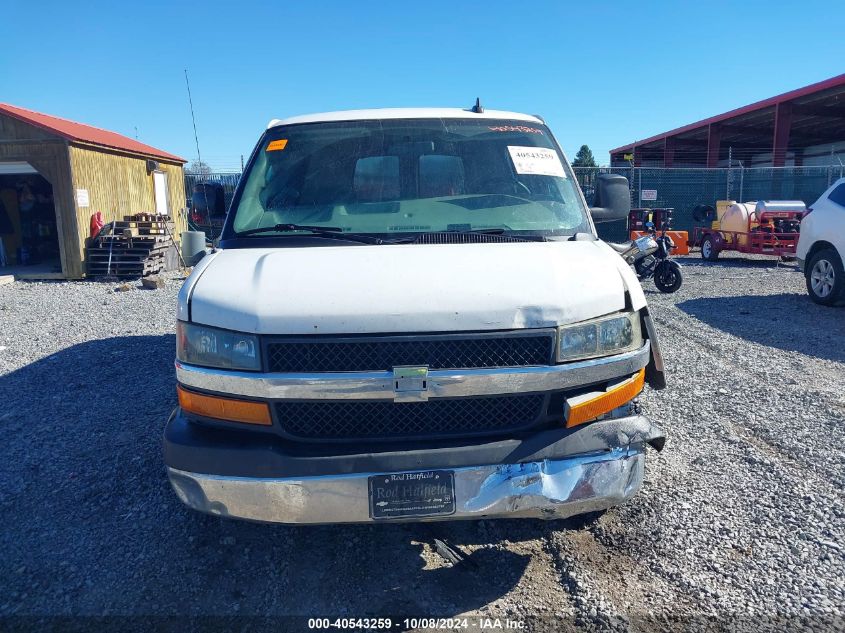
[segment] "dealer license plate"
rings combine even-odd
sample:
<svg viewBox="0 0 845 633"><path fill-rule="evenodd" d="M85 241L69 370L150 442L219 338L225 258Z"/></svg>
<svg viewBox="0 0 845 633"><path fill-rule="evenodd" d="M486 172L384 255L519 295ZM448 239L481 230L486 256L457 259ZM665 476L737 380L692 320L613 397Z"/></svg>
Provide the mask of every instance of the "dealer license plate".
<svg viewBox="0 0 845 633"><path fill-rule="evenodd" d="M430 471L376 475L369 478L370 517L374 519L382 519L416 517L453 514L455 510L454 471L434 470Z"/></svg>

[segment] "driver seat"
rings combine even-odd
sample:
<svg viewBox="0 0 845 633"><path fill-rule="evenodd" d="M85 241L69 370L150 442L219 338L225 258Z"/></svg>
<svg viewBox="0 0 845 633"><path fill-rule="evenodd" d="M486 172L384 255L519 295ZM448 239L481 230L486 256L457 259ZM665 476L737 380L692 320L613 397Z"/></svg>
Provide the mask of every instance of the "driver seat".
<svg viewBox="0 0 845 633"><path fill-rule="evenodd" d="M628 250L633 245L633 241L628 240L630 241L623 243L617 243L607 242L608 245L615 251L620 254L621 254Z"/></svg>

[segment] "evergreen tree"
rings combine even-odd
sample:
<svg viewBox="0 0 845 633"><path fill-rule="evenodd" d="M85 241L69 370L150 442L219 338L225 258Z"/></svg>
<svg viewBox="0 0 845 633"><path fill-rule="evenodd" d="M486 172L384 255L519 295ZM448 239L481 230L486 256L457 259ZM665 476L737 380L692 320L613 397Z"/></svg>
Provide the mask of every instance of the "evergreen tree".
<svg viewBox="0 0 845 633"><path fill-rule="evenodd" d="M592 152L586 144L580 147L572 164L573 167L596 167L596 165Z"/></svg>

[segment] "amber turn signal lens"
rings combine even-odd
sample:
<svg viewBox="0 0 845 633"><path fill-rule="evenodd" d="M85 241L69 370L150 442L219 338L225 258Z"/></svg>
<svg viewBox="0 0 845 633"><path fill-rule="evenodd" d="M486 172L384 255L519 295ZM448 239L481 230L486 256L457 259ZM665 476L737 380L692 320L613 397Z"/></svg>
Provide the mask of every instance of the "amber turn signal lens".
<svg viewBox="0 0 845 633"><path fill-rule="evenodd" d="M645 370L642 369L633 376L619 383L613 385L603 392L594 392L568 399L565 406L566 427L571 427L585 423L628 402L638 395L643 390Z"/></svg>
<svg viewBox="0 0 845 633"><path fill-rule="evenodd" d="M272 424L269 408L267 404L205 395L188 391L177 385L179 405L186 412L206 417L229 421L268 426Z"/></svg>

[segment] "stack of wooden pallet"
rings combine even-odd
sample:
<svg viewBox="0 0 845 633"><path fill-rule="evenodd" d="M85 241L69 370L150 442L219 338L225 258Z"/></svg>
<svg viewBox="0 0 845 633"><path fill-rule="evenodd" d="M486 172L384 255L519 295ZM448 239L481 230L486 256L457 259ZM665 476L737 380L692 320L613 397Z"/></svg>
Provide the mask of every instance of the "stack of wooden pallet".
<svg viewBox="0 0 845 633"><path fill-rule="evenodd" d="M176 247L173 240L175 225L169 216L142 213L131 216L124 216L123 221L117 221L105 226L98 236L91 239L86 249L87 273L89 277L108 276L135 277L158 273L172 268L172 262Z"/></svg>

